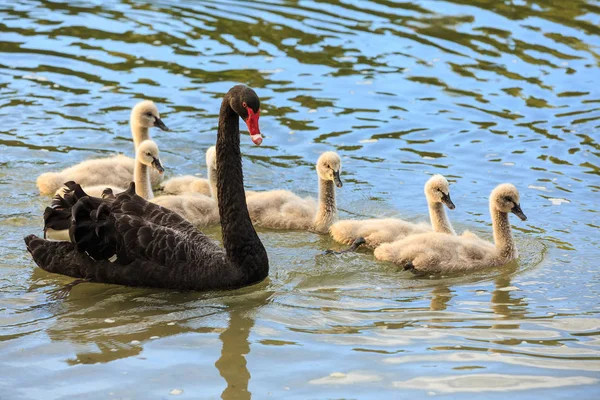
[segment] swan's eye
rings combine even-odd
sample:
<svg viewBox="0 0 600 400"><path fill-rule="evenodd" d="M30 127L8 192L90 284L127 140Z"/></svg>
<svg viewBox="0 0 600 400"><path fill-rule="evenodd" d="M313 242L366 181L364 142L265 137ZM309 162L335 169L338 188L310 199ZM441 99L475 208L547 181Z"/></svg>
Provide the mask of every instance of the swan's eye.
<svg viewBox="0 0 600 400"><path fill-rule="evenodd" d="M247 103L244 101L242 104L243 107L246 108L247 108Z"/></svg>
<svg viewBox="0 0 600 400"><path fill-rule="evenodd" d="M149 117L153 117L153 114L150 112L146 112L145 115Z"/></svg>
<svg viewBox="0 0 600 400"><path fill-rule="evenodd" d="M146 155L151 157L153 155L149 152L147 152Z"/></svg>
<svg viewBox="0 0 600 400"><path fill-rule="evenodd" d="M514 203L513 199L510 197L506 196L502 199L507 202L511 202Z"/></svg>

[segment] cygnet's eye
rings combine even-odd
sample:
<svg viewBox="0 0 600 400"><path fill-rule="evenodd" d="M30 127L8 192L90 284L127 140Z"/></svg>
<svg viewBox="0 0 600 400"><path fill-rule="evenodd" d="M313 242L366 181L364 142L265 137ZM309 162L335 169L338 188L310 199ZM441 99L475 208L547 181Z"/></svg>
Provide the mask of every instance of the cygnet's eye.
<svg viewBox="0 0 600 400"><path fill-rule="evenodd" d="M514 203L513 199L511 197L507 196L506 196L502 199L507 202L511 202Z"/></svg>
<svg viewBox="0 0 600 400"><path fill-rule="evenodd" d="M153 117L153 114L150 112L146 112L145 115L149 117Z"/></svg>
<svg viewBox="0 0 600 400"><path fill-rule="evenodd" d="M149 152L147 152L146 155L151 157L153 155Z"/></svg>

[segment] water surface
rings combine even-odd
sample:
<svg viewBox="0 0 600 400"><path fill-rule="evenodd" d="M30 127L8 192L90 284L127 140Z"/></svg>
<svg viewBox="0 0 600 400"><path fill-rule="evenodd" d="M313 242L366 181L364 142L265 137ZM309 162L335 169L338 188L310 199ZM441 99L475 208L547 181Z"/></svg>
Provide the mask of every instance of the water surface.
<svg viewBox="0 0 600 400"><path fill-rule="evenodd" d="M287 398L473 398L598 398L600 394L599 238L600 218L600 4L596 1L504 1L478 0L394 2L388 1L113 1L21 1L0 3L0 366L0 399L30 399ZM519 187L526 223L511 218L522 258L504 267L466 276L417 277L375 260L367 251L333 258L319 253L336 245L328 237L302 232L259 231L272 260L269 279L258 285L234 292L183 293L95 284L79 285L66 300L52 301L48 293L71 280L37 269L24 249L23 236L42 231L41 213L50 198L38 196L34 178L42 172L58 170L93 157L133 151L127 124L130 107L144 97L156 101L171 132L153 131L169 174L205 174L204 151L215 142L219 98L235 83L251 84L262 99L261 127L266 139L260 148L242 137L246 187L257 191L281 187L306 195L317 195L314 163L322 151L335 150L342 156L344 186L337 194L342 219L398 215L414 220L427 219L422 186L431 173L448 176L457 208L449 214L456 226L492 238L486 198L496 184L508 181ZM218 228L206 231L218 240Z"/></svg>

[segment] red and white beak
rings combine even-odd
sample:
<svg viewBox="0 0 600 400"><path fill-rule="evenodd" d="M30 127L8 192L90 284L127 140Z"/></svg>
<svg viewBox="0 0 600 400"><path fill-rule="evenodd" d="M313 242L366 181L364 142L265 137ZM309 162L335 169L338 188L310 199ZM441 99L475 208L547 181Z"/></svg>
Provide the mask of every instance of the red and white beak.
<svg viewBox="0 0 600 400"><path fill-rule="evenodd" d="M260 145L263 139L260 131L258 122L260 114L260 109L256 113L249 107L247 107L248 117L245 121L252 140L255 145Z"/></svg>

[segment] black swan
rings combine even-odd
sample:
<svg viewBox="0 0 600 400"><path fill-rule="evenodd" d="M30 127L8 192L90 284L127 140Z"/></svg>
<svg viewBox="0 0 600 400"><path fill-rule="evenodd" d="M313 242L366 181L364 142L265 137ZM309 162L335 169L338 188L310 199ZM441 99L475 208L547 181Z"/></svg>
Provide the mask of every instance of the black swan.
<svg viewBox="0 0 600 400"><path fill-rule="evenodd" d="M262 141L258 123L260 100L251 88L237 84L225 95L220 110L217 143L217 190L224 248L220 247L178 214L135 195L133 182L126 192L103 199L87 197L80 187L73 188L80 195L71 209L69 231L72 242L48 241L29 234L25 239L27 248L37 265L46 271L78 278L71 286L82 281L91 281L115 284L188 290L207 290L232 289L257 283L267 277L269 269L267 253L253 227L248 213L244 191L240 145L239 116L246 122L253 142L259 146ZM47 209L47 213L53 214L53 209ZM64 210L55 212L65 214Z"/></svg>

